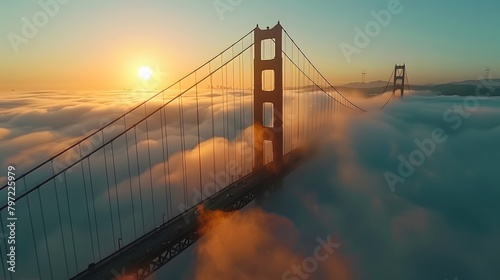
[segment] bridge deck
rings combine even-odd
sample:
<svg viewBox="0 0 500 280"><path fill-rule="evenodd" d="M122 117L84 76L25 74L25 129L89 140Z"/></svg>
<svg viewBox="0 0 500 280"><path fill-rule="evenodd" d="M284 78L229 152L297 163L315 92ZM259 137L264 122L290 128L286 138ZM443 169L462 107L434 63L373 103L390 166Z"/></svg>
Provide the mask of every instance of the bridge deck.
<svg viewBox="0 0 500 280"><path fill-rule="evenodd" d="M241 209L253 200L261 193L267 189L275 182L291 172L305 159L305 150L297 149L284 156L284 164L279 172L273 163L266 165L263 169L253 172L215 194L201 203L174 218L96 264L89 265L88 269L77 275L73 279L117 279L121 276L128 275L136 279L144 279L183 251L203 236L198 230L199 223L197 207L202 205L209 210L235 211Z"/></svg>

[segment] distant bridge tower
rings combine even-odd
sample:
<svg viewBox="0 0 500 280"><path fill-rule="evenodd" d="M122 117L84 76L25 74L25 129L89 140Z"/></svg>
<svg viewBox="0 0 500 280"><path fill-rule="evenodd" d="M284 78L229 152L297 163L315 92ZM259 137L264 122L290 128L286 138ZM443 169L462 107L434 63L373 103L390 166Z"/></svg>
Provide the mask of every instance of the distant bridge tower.
<svg viewBox="0 0 500 280"><path fill-rule="evenodd" d="M393 94L395 94L397 90L400 90L401 94L399 95L402 97L404 96L404 92L406 73L406 68L405 64L401 65L396 64L394 70L394 77Z"/></svg>
<svg viewBox="0 0 500 280"><path fill-rule="evenodd" d="M363 69L361 75L362 73L362 83L365 83L366 71L364 70Z"/></svg>
<svg viewBox="0 0 500 280"><path fill-rule="evenodd" d="M485 80L489 80L490 78L490 72L491 70L489 66L486 70Z"/></svg>
<svg viewBox="0 0 500 280"><path fill-rule="evenodd" d="M270 29L261 30L257 25L254 31L254 114L253 118L254 122L254 169L261 169L264 165L265 141L271 141L273 150L273 161L281 168L283 161L283 123L282 119L283 107L283 94L282 43L282 27L279 22L276 26ZM262 57L262 42L266 40L270 40L274 41L274 58L267 59ZM268 127L264 122L264 107L266 103L272 105L272 111L273 121L272 126ZM263 88L264 71L273 71L274 80L274 86L270 86L266 85L266 89ZM271 88L273 90L265 90Z"/></svg>

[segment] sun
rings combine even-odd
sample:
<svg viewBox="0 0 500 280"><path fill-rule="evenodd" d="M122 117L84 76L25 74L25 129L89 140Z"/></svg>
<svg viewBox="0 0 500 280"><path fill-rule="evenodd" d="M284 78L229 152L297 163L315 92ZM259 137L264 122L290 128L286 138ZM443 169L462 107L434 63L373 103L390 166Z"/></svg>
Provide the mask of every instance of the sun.
<svg viewBox="0 0 500 280"><path fill-rule="evenodd" d="M138 70L138 75L143 81L147 81L148 80L152 77L153 73L153 71L147 66L141 66Z"/></svg>

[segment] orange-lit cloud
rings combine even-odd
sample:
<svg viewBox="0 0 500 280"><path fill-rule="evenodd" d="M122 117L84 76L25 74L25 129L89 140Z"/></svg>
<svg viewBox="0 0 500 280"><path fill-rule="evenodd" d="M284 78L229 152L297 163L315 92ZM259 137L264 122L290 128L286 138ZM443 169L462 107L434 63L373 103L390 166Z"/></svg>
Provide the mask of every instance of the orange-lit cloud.
<svg viewBox="0 0 500 280"><path fill-rule="evenodd" d="M301 258L292 251L292 246L296 240L296 230L290 221L282 217L264 212L258 209L251 209L243 212L225 213L220 211L210 212L203 212L201 217L202 223L201 231L207 232L207 236L200 240L197 246L197 258L195 279L281 279L282 274L294 262L299 262Z"/></svg>
<svg viewBox="0 0 500 280"><path fill-rule="evenodd" d="M0 140L1 140L7 136L9 135L10 131L8 129L4 128L0 128Z"/></svg>
<svg viewBox="0 0 500 280"><path fill-rule="evenodd" d="M195 271L195 279L295 279L302 273L309 279L338 279L347 280L352 278L345 260L334 252L330 254L323 252L327 257L318 261L317 271L310 273L303 269L297 275L293 276L293 267L300 267L306 258L314 255L313 250L309 253L302 251L297 251L298 233L291 221L275 214L269 214L258 208L253 208L232 213L226 213L219 211L212 212L202 211L200 219L202 223L200 230L208 234L198 242L196 250L197 257ZM319 245L320 250L326 250Z"/></svg>

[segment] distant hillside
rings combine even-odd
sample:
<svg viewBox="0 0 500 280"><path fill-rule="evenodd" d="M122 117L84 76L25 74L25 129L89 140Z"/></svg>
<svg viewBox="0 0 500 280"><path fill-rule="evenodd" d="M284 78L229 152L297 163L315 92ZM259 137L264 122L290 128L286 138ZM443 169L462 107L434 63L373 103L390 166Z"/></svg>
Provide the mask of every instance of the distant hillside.
<svg viewBox="0 0 500 280"><path fill-rule="evenodd" d="M385 88L385 84L383 87L359 88L358 88L343 86L336 87L337 90L341 93L347 95L360 95L365 97L369 97L378 95L382 94ZM391 87L387 87L387 91L391 90Z"/></svg>
<svg viewBox="0 0 500 280"><path fill-rule="evenodd" d="M379 80L380 81L374 81L366 83L357 82L353 83L349 83L344 85L342 85L342 87L357 88L371 88L380 87L384 87L387 85L387 81L383 81Z"/></svg>
<svg viewBox="0 0 500 280"><path fill-rule="evenodd" d="M500 86L500 79L493 79L489 80L485 80L487 81L481 80L469 80L458 82L453 82L449 84L458 85L471 85L476 86L481 84L485 84L485 83L489 85L491 84L493 86Z"/></svg>
<svg viewBox="0 0 500 280"><path fill-rule="evenodd" d="M437 95L445 95L450 96L454 95L463 96L467 96L476 95L476 90L480 88L479 95L486 95L488 91L485 85L480 81L470 81L454 82L445 84L429 85L410 85L410 90L425 91L430 91ZM341 93L347 95L352 95L368 97L376 96L382 94L384 90L388 91L392 91L392 83L386 88L387 82L379 81L375 81L367 83L352 83L334 87ZM500 96L500 79L487 81L486 85L493 88L489 95L492 96ZM302 86L299 90L306 92L317 90L317 86ZM292 88L284 88L287 89L298 89L294 87ZM477 85L483 85L480 87Z"/></svg>
<svg viewBox="0 0 500 280"><path fill-rule="evenodd" d="M493 91L490 92L490 96L500 96L500 79L494 79L486 81L473 80L433 85L415 85L417 86L410 85L410 90L429 91L435 92L438 95L445 95L449 96L453 95L464 96L468 96L475 95L478 88L482 90L478 91L480 95L486 95L488 92L486 87L492 87ZM348 94L360 94L368 97L382 94L388 82L378 81L374 81L367 83L351 83L341 86L336 87L340 92ZM388 90L392 90L392 82L387 89Z"/></svg>
<svg viewBox="0 0 500 280"><path fill-rule="evenodd" d="M450 95L467 96L476 95L477 90L479 95L486 95L489 91L484 87L478 87L479 83L477 85L463 84L446 84L438 85L431 87L431 90L438 92L439 95ZM492 96L500 96L500 87L496 86L498 87L493 87L493 91L489 93Z"/></svg>

